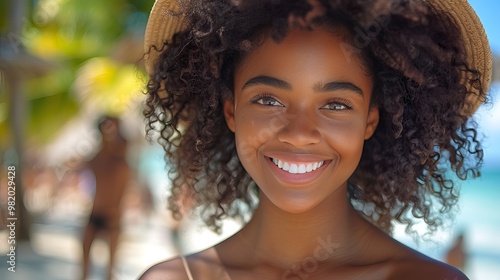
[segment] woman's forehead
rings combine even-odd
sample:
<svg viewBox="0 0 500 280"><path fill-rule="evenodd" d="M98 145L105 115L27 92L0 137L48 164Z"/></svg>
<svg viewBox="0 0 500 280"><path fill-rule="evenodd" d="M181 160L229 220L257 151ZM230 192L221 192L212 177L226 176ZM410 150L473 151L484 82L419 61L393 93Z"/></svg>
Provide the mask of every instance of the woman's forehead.
<svg viewBox="0 0 500 280"><path fill-rule="evenodd" d="M271 37L268 29L256 40L251 41L247 40L243 41L240 45L246 45L247 51L243 51L242 58L236 66L237 70L242 68L247 63L255 58L258 53L260 57L268 56L268 60L261 61L266 64L271 64L271 61L283 57L284 54L291 55L301 54L300 57L304 62L317 57L315 52L319 49L324 50L323 54L327 57L331 57L338 63L345 63L355 67L362 66L364 73L368 76L373 76L368 66L370 65L364 55L366 51L358 48L354 45L351 37L343 27L337 26L332 27L322 26L317 26L313 29L307 29L296 27L291 29L282 40L276 40Z"/></svg>

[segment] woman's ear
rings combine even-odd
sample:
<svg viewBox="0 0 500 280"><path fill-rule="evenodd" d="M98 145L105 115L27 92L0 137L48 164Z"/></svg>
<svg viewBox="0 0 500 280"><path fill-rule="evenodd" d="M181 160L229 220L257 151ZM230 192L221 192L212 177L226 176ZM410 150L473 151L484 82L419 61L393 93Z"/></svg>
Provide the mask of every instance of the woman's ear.
<svg viewBox="0 0 500 280"><path fill-rule="evenodd" d="M224 116L228 127L234 134L235 130L234 109L234 101L229 99L226 99L223 104Z"/></svg>
<svg viewBox="0 0 500 280"><path fill-rule="evenodd" d="M369 112L367 120L367 123L365 131L365 135L364 139L367 140L371 137L372 137L376 129L379 122L379 108L376 106L370 106Z"/></svg>

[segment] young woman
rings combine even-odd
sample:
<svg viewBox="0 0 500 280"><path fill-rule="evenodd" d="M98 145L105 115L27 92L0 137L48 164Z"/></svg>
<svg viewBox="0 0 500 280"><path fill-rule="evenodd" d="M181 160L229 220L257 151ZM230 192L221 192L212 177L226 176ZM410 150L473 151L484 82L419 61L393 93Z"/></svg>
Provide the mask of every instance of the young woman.
<svg viewBox="0 0 500 280"><path fill-rule="evenodd" d="M483 154L471 114L485 100L491 74L491 60L487 40L479 20L466 1L379 0L375 1L349 0L243 1L203 0L180 1L156 0L146 31L146 66L150 76L146 114L150 131L158 130L170 164L173 187L169 207L178 217L182 194L192 193L207 225L217 231L224 216L239 217L250 209L253 216L238 233L212 248L157 264L145 272L142 279L467 279L459 270L429 258L397 242L390 235L394 223L405 223L410 231L415 219L423 219L431 232L441 224L443 215L449 212L458 200L456 185L449 178L451 169L461 179L479 175Z"/></svg>

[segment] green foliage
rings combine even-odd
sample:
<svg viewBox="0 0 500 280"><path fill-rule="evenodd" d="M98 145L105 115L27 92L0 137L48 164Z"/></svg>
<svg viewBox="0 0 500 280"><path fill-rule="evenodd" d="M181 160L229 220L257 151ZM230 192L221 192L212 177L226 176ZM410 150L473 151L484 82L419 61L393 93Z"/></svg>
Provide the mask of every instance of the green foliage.
<svg viewBox="0 0 500 280"><path fill-rule="evenodd" d="M80 112L82 108L89 105L88 99L112 103L116 99L123 103L134 98L133 86L137 87L138 83L128 82L127 92L119 84L137 78L137 70L131 62L118 62L113 55L117 43L123 38L132 34L142 36L150 9L154 0L39 0L31 2L33 6L28 5L28 10L25 18L19 19L24 25L22 34L15 34L15 40L19 39L29 53L57 66L48 75L34 79L25 79L24 83L26 106L26 141L33 144L45 144L54 138L65 124ZM5 97L5 89L0 89L0 147L11 145L9 133L3 133L9 130L6 110L9 110L8 101ZM108 62L107 73L102 73L88 81L88 87L81 91L83 81L78 73L94 71L88 68L96 57ZM8 4L13 2L1 0L0 5L0 34L7 38L8 22ZM108 110L114 106L102 106L103 110ZM98 92L104 88L106 92ZM109 78L103 80L100 76Z"/></svg>

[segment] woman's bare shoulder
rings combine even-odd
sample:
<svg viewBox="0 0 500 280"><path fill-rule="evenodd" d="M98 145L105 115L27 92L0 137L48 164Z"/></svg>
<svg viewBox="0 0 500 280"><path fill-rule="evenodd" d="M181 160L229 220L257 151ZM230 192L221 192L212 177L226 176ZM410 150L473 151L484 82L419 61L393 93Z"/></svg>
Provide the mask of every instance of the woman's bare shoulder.
<svg viewBox="0 0 500 280"><path fill-rule="evenodd" d="M441 280L465 280L469 279L462 271L450 265L427 257L417 257L408 259L400 260L393 262L391 266L392 267L389 279L409 279L407 280L416 279Z"/></svg>
<svg viewBox="0 0 500 280"><path fill-rule="evenodd" d="M158 263L154 265L145 271L139 278L139 280L187 280L189 279L182 260L180 256L172 259Z"/></svg>
<svg viewBox="0 0 500 280"><path fill-rule="evenodd" d="M385 248L388 248L385 257L388 257L385 262L382 262L389 273L387 279L418 279L441 280L459 280L468 279L464 273L458 269L445 263L432 258L400 242L389 236L385 235L377 244L380 244L374 247L381 251Z"/></svg>

